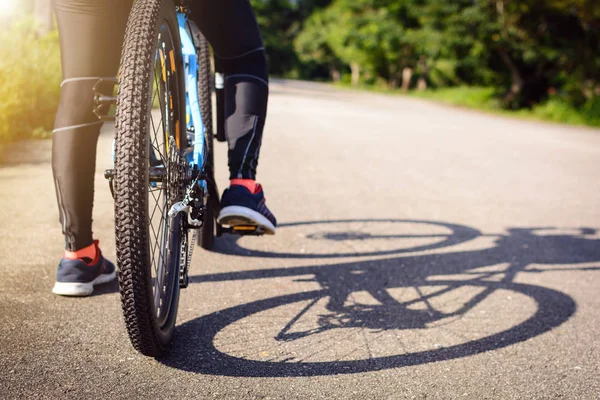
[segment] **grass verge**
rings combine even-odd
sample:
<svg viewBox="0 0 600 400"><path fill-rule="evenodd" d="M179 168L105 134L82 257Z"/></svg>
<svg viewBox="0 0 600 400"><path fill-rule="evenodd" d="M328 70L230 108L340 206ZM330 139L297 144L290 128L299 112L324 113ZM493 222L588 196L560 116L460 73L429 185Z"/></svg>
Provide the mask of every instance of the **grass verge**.
<svg viewBox="0 0 600 400"><path fill-rule="evenodd" d="M575 125L579 125L595 127L600 127L600 97L591 98L583 107L577 108L562 99L557 95L532 108L513 111L502 108L496 90L490 87L459 87L425 90L427 91L412 91L407 94L397 89L393 90L385 87L363 85L355 89L365 90L382 93L406 95L468 108L515 117ZM349 84L338 84L339 87L352 88Z"/></svg>

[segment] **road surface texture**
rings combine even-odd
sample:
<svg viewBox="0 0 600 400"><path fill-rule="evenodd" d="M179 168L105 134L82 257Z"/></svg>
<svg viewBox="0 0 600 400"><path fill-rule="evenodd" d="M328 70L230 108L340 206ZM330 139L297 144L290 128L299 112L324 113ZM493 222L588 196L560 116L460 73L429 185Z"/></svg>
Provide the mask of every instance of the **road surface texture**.
<svg viewBox="0 0 600 400"><path fill-rule="evenodd" d="M182 293L176 338L169 355L156 361L134 352L124 329L116 284L98 288L95 296L83 299L59 298L50 293L63 246L51 176L49 141L21 143L10 149L0 170L0 356L0 398L48 398L405 399L465 398L472 399L598 399L600 395L600 173L600 131L496 117L408 98L339 90L322 85L279 80L273 87L259 172L270 206L281 222L275 238L219 238L214 252L195 251L191 274L193 283ZM101 171L110 166L111 127L106 127L99 143L94 231L108 257L114 258L113 203ZM226 145L217 144L217 177L222 186L226 185Z"/></svg>

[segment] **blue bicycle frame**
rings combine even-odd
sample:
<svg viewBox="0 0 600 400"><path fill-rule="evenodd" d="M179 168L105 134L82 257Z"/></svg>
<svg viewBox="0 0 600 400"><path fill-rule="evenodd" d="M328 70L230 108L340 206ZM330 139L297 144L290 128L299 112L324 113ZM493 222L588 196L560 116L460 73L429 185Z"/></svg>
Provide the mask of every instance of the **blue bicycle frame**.
<svg viewBox="0 0 600 400"><path fill-rule="evenodd" d="M202 117L199 100L198 89L198 74L199 66L196 49L192 36L193 34L192 30L198 29L189 19L186 9L178 6L176 11L177 16L180 39L182 47L182 54L185 73L186 107L186 128L189 146L194 150L187 153L187 159L190 165L192 171L199 173L204 172L203 170L205 155L205 128ZM207 190L207 182L200 179L197 183L202 189ZM112 153L113 164L114 163L115 153L115 140L113 140ZM151 183L152 187L156 184ZM192 141L189 137L193 137Z"/></svg>
<svg viewBox="0 0 600 400"><path fill-rule="evenodd" d="M189 138L189 133L193 133L193 143L190 143L190 147L193 147L193 151L188 154L188 161L191 165L193 171L195 166L200 173L204 165L205 153L205 128L202 117L199 100L198 87L198 75L199 65L197 57L196 47L193 40L193 29L198 29L190 22L186 10L178 8L177 15L180 38L182 46L182 52L185 74L186 102L186 126ZM198 182L206 190L206 181Z"/></svg>

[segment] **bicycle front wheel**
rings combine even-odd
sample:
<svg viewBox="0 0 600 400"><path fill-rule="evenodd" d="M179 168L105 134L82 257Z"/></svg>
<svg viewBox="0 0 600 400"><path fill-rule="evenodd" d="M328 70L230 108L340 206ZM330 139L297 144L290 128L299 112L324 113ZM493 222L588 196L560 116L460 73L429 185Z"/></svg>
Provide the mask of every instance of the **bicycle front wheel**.
<svg viewBox="0 0 600 400"><path fill-rule="evenodd" d="M144 355L157 356L164 352L172 337L176 319L179 297L179 273L186 232L182 216L170 218L168 214L170 207L183 198L185 183L185 169L181 150L186 147L185 122L185 97L181 49L174 3L169 0L137 0L130 14L122 56L117 111L117 125L115 163L115 214L117 259L119 267L119 285L126 327L133 346Z"/></svg>

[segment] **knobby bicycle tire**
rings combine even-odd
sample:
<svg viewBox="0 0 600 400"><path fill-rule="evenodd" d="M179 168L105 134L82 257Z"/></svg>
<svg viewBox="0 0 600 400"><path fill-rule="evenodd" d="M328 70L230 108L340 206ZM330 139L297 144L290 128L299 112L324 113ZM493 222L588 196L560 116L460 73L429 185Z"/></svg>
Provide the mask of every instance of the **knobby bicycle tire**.
<svg viewBox="0 0 600 400"><path fill-rule="evenodd" d="M153 292L152 270L156 248L150 249L151 218L148 208L150 192L148 157L152 150L149 136L152 122L153 83L156 84L155 72L159 33L167 32L174 52L160 59L162 63L161 73L166 71L165 60L171 64L173 82L164 85L174 86L176 106L169 106L169 118L185 122L185 106L183 71L180 42L174 3L170 0L136 0L128 21L122 57L119 84L115 162L115 215L117 260L119 267L119 285L126 328L134 348L145 355L154 357L163 353L172 339L175 323L179 298L178 278L183 230L180 216L171 220L164 216L166 209L183 196L183 181L172 177L171 162L165 162L163 179L167 180L165 192L165 206L162 213L168 236L167 260L163 261L163 247L159 248L158 264L165 265L167 277L160 281L157 274L155 291L161 289L158 308ZM169 126L162 129L177 139L180 148L185 148L186 134L176 123L173 132L168 132ZM162 302L162 285L170 285L166 306ZM156 242L163 240L164 236L155 234ZM162 124L165 119L161 106ZM163 144L168 148L169 137Z"/></svg>
<svg viewBox="0 0 600 400"><path fill-rule="evenodd" d="M205 157L206 161L205 169L207 174L213 179L208 181L210 186L214 180L214 144L212 96L212 73L210 47L208 42L202 34L198 32L197 54L198 62L198 90L201 113L205 131L206 151ZM200 231L200 239L198 243L201 247L207 250L211 250L214 244L215 228L215 210L216 206L213 202L218 201L209 191L203 225Z"/></svg>

